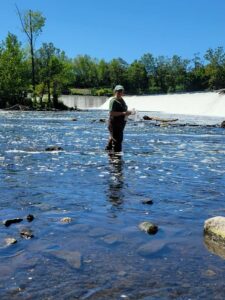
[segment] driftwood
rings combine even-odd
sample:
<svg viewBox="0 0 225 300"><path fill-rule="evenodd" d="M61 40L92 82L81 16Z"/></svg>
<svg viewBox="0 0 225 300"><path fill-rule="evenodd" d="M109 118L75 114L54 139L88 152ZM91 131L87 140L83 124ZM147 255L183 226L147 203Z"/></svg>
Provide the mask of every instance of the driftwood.
<svg viewBox="0 0 225 300"><path fill-rule="evenodd" d="M144 120L150 120L155 121L166 122L164 123L169 122L175 122L179 120L177 119L164 119L157 117L150 117L146 115L144 116L143 117Z"/></svg>

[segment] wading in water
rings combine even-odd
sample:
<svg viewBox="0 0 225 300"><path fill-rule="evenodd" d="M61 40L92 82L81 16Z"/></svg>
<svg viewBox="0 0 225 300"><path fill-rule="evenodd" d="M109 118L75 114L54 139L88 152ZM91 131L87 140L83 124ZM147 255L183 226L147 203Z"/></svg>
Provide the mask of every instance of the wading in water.
<svg viewBox="0 0 225 300"><path fill-rule="evenodd" d="M108 127L110 135L108 143L105 149L106 150L111 150L115 152L121 152L122 150L123 133L126 123L127 118L132 112L127 110L129 109L128 108L123 98L122 97L124 94L124 87L121 85L117 85L114 89L114 96L110 99L109 108L109 120Z"/></svg>

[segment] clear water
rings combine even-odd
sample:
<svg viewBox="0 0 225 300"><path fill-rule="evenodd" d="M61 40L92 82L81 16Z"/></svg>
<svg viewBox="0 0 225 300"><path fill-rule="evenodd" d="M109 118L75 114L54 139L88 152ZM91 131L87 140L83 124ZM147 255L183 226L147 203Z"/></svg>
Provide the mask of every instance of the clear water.
<svg viewBox="0 0 225 300"><path fill-rule="evenodd" d="M197 126L155 126L155 122L128 122L125 132L124 155L119 157L110 156L103 150L108 137L107 124L98 121L108 116L106 111L90 111L86 112L0 112L0 221L21 216L25 221L6 227L1 223L0 238L0 299L181 299L224 299L225 287L225 262L222 256L212 250L204 241L203 230L204 221L211 216L225 215L225 159L225 130L217 127ZM143 221L152 221L160 227L157 235L148 235L138 229L138 224ZM181 122L204 124L217 122L222 120L188 119L181 115ZM29 240L22 239L19 234L22 227L33 230L34 238ZM46 152L45 148L52 145L63 147L64 151ZM5 246L6 237L15 237L18 241L16 245ZM59 221L64 217L71 217L73 221L65 225ZM154 205L146 205L141 202L149 197L154 201ZM29 213L35 216L34 222L28 223L25 218ZM71 118L78 118L75 123ZM149 252L142 252L147 247Z"/></svg>

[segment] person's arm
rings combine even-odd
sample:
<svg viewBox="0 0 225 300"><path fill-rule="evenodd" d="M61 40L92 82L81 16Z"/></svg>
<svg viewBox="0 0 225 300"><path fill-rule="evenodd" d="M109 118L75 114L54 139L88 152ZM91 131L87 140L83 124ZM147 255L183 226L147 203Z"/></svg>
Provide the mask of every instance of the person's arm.
<svg viewBox="0 0 225 300"><path fill-rule="evenodd" d="M110 111L110 116L114 117L115 115L115 117L120 116L127 116L131 114L131 111L121 112L114 111Z"/></svg>

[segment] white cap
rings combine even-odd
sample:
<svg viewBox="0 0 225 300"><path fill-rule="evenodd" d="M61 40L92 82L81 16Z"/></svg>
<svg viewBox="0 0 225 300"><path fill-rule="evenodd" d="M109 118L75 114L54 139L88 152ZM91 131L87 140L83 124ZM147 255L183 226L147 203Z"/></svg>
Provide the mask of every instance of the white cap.
<svg viewBox="0 0 225 300"><path fill-rule="evenodd" d="M115 92L120 90L124 90L124 87L121 85L116 85L114 89Z"/></svg>

